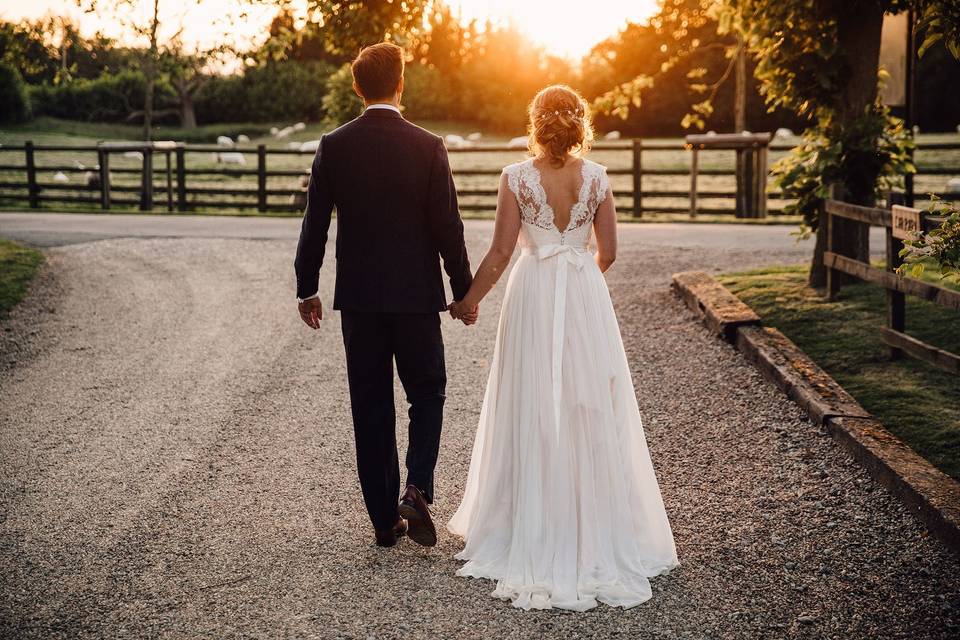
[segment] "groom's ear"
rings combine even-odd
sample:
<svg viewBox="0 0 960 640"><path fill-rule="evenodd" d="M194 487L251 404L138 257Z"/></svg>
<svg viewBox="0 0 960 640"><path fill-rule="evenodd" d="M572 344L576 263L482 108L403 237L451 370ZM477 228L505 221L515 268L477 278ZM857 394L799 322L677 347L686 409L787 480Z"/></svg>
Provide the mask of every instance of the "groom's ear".
<svg viewBox="0 0 960 640"><path fill-rule="evenodd" d="M404 88L404 77L405 76L401 75L399 83L397 87L397 91L396 92L399 97L403 92Z"/></svg>
<svg viewBox="0 0 960 640"><path fill-rule="evenodd" d="M354 80L352 84L352 87L357 96L361 98L361 99L365 99L356 81ZM401 84L402 86L402 81Z"/></svg>

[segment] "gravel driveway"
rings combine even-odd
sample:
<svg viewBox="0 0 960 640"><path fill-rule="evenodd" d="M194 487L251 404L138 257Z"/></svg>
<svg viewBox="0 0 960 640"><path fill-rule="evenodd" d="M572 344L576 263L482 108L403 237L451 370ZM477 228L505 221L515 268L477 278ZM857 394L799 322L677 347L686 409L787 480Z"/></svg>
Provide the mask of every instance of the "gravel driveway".
<svg viewBox="0 0 960 640"><path fill-rule="evenodd" d="M391 551L375 548L357 483L338 314L330 313L319 333L303 328L295 312L292 267L297 221L278 221L280 232L262 239L243 239L244 221L222 221L230 233L147 233L148 238L128 227L91 242L46 235L48 261L30 295L3 326L0 357L0 636L6 637L627 638L947 638L960 632L960 559L927 535L911 516L730 347L709 335L668 291L669 273L687 269L726 270L802 260L808 250L778 236L789 230L740 228L741 248L715 240L718 232L690 226L683 233L715 238L701 243L649 226L623 226L620 258L608 276L635 377L640 406L683 566L654 582L654 599L628 612L602 607L583 614L518 611L489 597L491 583L454 577L459 541L446 534L432 551L405 541ZM477 327L444 322L450 380L435 509L439 523L451 516L462 490L496 327L502 283L483 306ZM488 222L469 222L470 255L478 262L493 226ZM332 270L326 269L320 287L326 301L331 300Z"/></svg>

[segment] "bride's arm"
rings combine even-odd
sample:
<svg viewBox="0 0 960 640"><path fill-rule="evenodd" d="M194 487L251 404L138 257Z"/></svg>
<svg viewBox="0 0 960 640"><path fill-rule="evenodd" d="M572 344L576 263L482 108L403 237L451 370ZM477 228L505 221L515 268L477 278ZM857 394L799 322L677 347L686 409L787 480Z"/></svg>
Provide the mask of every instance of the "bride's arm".
<svg viewBox="0 0 960 640"><path fill-rule="evenodd" d="M608 185L605 199L599 205L594 218L594 229L598 251L595 257L596 262L603 273L612 265L616 258L617 248L617 219L614 198L611 189Z"/></svg>
<svg viewBox="0 0 960 640"><path fill-rule="evenodd" d="M499 186L495 228L490 246L475 275L470 289L461 302L462 308L471 311L475 310L486 295L495 285L508 265L515 249L521 224L519 206L513 193L508 186L505 172L501 177Z"/></svg>

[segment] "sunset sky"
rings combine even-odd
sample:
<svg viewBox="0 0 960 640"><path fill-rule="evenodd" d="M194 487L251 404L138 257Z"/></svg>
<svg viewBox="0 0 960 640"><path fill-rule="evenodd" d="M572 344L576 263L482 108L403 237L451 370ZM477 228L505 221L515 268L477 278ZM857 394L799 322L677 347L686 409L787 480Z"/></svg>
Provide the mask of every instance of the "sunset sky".
<svg viewBox="0 0 960 640"><path fill-rule="evenodd" d="M530 37L556 54L578 59L595 43L614 33L628 21L642 21L651 15L656 7L656 0L590 0L586 2L560 2L553 0L448 0L454 11L459 9L465 19L476 18L484 22L488 17L497 22L512 21ZM170 22L185 22L187 26L184 37L187 42L206 41L228 31L242 42L256 41L276 10L273 6L239 3L234 0L203 0L199 3L161 0L161 7ZM39 17L47 13L68 13L80 20L83 31L88 34L99 29L110 35L116 35L108 18L81 14L72 0L0 0L0 17L9 20ZM245 21L237 17L244 10L250 15ZM229 21L223 18L231 16L235 19ZM144 11L148 2L142 1Z"/></svg>

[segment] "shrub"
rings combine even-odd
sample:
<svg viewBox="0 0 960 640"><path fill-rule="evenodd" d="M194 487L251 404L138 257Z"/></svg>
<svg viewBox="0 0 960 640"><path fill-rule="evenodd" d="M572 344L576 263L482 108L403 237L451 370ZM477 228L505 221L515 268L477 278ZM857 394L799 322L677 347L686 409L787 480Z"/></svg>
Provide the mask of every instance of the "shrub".
<svg viewBox="0 0 960 640"><path fill-rule="evenodd" d="M198 92L194 100L198 123L224 122L258 122L296 120L319 120L323 115L322 99L333 67L327 63L287 61L278 63L274 62L255 67L247 67L242 74L213 77Z"/></svg>
<svg viewBox="0 0 960 640"><path fill-rule="evenodd" d="M145 78L140 71L125 70L115 73L105 73L93 80L80 79L59 86L41 85L30 88L36 115L46 115L66 119L108 122L122 122L133 112L143 109L145 94ZM155 87L154 109L176 104L176 98L171 86L159 81Z"/></svg>
<svg viewBox="0 0 960 640"><path fill-rule="evenodd" d="M32 115L30 96L20 74L16 68L5 62L0 62L0 122L9 123L23 122L31 119Z"/></svg>
<svg viewBox="0 0 960 640"><path fill-rule="evenodd" d="M326 92L322 100L322 104L325 115L325 120L328 125L339 126L355 118L362 112L363 106L362 100L355 93L352 86L352 76L349 64L345 64L331 75L327 83Z"/></svg>

